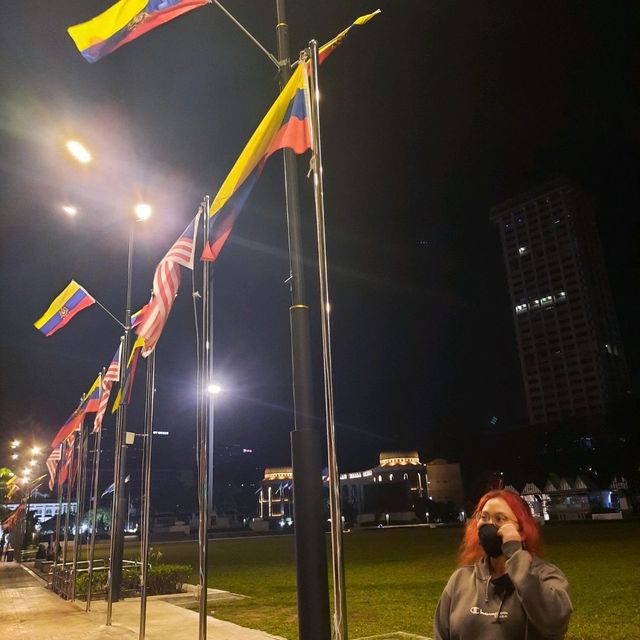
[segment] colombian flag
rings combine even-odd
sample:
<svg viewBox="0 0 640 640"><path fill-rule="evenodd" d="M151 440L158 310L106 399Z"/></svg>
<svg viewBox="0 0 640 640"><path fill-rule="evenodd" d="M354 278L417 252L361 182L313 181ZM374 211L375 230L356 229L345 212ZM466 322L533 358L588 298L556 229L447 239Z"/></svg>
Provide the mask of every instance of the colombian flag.
<svg viewBox="0 0 640 640"><path fill-rule="evenodd" d="M102 377L100 373L87 393L82 405L84 413L94 413L98 411L101 392L101 381Z"/></svg>
<svg viewBox="0 0 640 640"><path fill-rule="evenodd" d="M120 0L101 14L86 22L72 26L67 29L76 46L86 60L91 63L96 61L127 43L155 28L191 10L210 3L210 0Z"/></svg>
<svg viewBox="0 0 640 640"><path fill-rule="evenodd" d="M95 299L81 286L72 279L70 284L56 297L47 310L34 324L35 327L48 337L59 329L66 325L78 312L95 303Z"/></svg>
<svg viewBox="0 0 640 640"><path fill-rule="evenodd" d="M259 125L247 144L216 195L209 211L211 217L209 239L201 258L206 261L215 261L228 237L239 213L261 173L267 158L279 149L288 148L300 155L311 147L305 91L305 81L306 65L298 64L290 79ZM353 27L362 25L378 14L379 10L373 13L360 17L350 26L318 50L321 63L339 45Z"/></svg>

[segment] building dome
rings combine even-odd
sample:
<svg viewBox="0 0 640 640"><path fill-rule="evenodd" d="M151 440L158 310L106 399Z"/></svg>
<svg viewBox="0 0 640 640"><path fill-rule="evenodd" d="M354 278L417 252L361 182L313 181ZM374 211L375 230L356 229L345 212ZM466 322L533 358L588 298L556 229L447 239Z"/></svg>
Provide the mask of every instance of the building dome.
<svg viewBox="0 0 640 640"><path fill-rule="evenodd" d="M414 451L407 452L381 452L379 458L380 462L380 466L396 466L417 465L421 465L418 452Z"/></svg>

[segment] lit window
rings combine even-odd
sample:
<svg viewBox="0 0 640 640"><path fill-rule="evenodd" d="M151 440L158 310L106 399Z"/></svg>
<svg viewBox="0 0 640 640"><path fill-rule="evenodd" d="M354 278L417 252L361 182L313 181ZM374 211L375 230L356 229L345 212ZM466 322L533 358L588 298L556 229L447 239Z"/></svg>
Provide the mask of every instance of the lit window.
<svg viewBox="0 0 640 640"><path fill-rule="evenodd" d="M518 251L520 256L527 254L528 252L528 250L526 246L523 246L519 247Z"/></svg>
<svg viewBox="0 0 640 640"><path fill-rule="evenodd" d="M525 303L517 305L516 306L515 308L516 314L522 314L527 312L528 307L529 306Z"/></svg>
<svg viewBox="0 0 640 640"><path fill-rule="evenodd" d="M540 300L538 299L534 299L531 303L531 308L536 308L540 306Z"/></svg>

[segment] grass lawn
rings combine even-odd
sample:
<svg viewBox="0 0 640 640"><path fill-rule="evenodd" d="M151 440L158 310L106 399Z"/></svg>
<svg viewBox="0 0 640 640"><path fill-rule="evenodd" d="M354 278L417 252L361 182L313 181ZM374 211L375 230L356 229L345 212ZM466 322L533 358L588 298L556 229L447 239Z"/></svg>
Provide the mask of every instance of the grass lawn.
<svg viewBox="0 0 640 640"><path fill-rule="evenodd" d="M462 530L458 528L406 528L351 532L344 537L349 636L354 638L398 631L430 636L433 613L440 594L455 565L455 557ZM640 522L585 522L579 523L547 525L544 530L545 558L560 567L568 577L571 586L574 611L567 640L625 640L640 637L640 615L637 603L640 593ZM295 573L292 536L275 536L266 538L245 538L212 541L209 574L209 586L249 596L243 600L216 604L212 611L216 617L263 630L292 640L297 639ZM163 553L163 561L196 564L196 544L192 542L159 544L154 547ZM137 555L132 547L128 554Z"/></svg>

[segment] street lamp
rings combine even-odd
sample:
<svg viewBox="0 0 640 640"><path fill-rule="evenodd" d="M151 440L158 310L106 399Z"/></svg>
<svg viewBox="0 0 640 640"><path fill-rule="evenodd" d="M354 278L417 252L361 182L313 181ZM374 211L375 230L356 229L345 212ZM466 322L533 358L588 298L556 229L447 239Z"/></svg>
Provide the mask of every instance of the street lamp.
<svg viewBox="0 0 640 640"><path fill-rule="evenodd" d="M11 446L12 449L16 449L20 445L20 441L16 439L12 441L10 446Z"/></svg>
<svg viewBox="0 0 640 640"><path fill-rule="evenodd" d="M135 215L137 221L145 221L151 217L153 211L151 205L145 202L140 202L135 205L134 210Z"/></svg>
<svg viewBox="0 0 640 640"><path fill-rule="evenodd" d="M72 205L63 205L61 208L64 213L71 217L75 216L78 212L78 208Z"/></svg>
<svg viewBox="0 0 640 640"><path fill-rule="evenodd" d="M107 625L111 624L112 601L120 599L122 575L122 566L124 546L124 527L126 502L124 498L126 470L127 444L126 445L127 413L128 405L123 401L118 410L119 417L116 426L115 476L114 480L112 537L110 550L111 562L111 587L109 591L107 606ZM129 349L131 325L131 309L134 239L135 223L149 219L152 213L152 206L144 201L134 205L129 232L127 272L126 306L125 313L125 327L123 343L123 354L127 354ZM126 355L124 355L121 365L120 378L124 378Z"/></svg>
<svg viewBox="0 0 640 640"><path fill-rule="evenodd" d="M219 394L222 390L222 389L219 385L214 383L210 383L207 388L208 393L215 395Z"/></svg>
<svg viewBox="0 0 640 640"><path fill-rule="evenodd" d="M32 448L32 452L34 455L38 455L42 452L42 448L38 446L33 446Z"/></svg>
<svg viewBox="0 0 640 640"><path fill-rule="evenodd" d="M70 154L79 162L83 164L88 164L92 160L92 156L88 149L78 140L68 140L66 143L66 147Z"/></svg>

